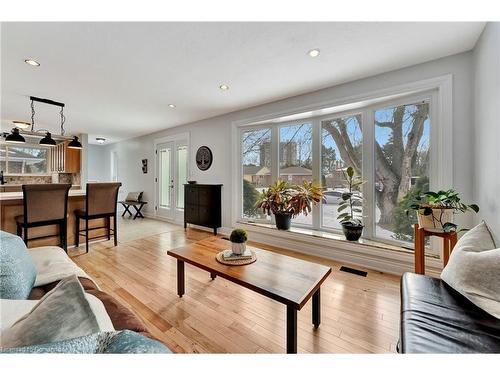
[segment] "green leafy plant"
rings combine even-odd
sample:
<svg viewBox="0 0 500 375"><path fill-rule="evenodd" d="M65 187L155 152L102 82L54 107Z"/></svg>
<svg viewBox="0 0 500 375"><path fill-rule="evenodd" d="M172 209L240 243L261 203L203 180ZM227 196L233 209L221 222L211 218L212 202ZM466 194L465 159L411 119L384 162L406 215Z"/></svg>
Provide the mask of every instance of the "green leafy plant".
<svg viewBox="0 0 500 375"><path fill-rule="evenodd" d="M393 235L390 236L397 240L408 242L413 242L414 238L414 233L413 224L417 222L417 212L413 209L411 209L411 205L415 202L415 197L422 193L420 192L429 190L429 182L428 177L422 176L416 180L415 185L411 187L407 194L399 201L398 206L394 209L393 216L393 221L394 225L393 230Z"/></svg>
<svg viewBox="0 0 500 375"><path fill-rule="evenodd" d="M362 226L362 208L363 198L359 190L359 189L364 182L360 176L356 175L353 167L349 166L346 171L343 172L348 185L348 191L342 194L342 201L337 210L340 213L337 217L341 224L348 224L356 226Z"/></svg>
<svg viewBox="0 0 500 375"><path fill-rule="evenodd" d="M441 209L440 215L433 217L442 227L444 232L457 231L457 224L450 222L443 222L443 214L445 209L451 209L455 212L463 212L471 211L477 213L479 212L479 206L476 204L466 204L462 202L457 192L453 189L446 190L441 190L437 192L429 191L423 193L419 192L414 196L414 200L410 206L411 210L416 210L419 214L424 216L433 215L433 210ZM407 208L406 213L409 214L410 210Z"/></svg>
<svg viewBox="0 0 500 375"><path fill-rule="evenodd" d="M312 211L312 206L320 202L323 196L322 187L312 182L304 181L302 185L292 185L284 181L279 179L272 185L261 193L256 206L264 211L267 215L279 213L288 213L295 217L301 214L307 215Z"/></svg>
<svg viewBox="0 0 500 375"><path fill-rule="evenodd" d="M259 197L259 193L257 189L247 180L243 180L243 211L245 215L251 217L257 215L258 210L256 207L256 203Z"/></svg>
<svg viewBox="0 0 500 375"><path fill-rule="evenodd" d="M230 241L234 243L245 243L248 239L247 233L245 230L236 228L232 231L230 237Z"/></svg>

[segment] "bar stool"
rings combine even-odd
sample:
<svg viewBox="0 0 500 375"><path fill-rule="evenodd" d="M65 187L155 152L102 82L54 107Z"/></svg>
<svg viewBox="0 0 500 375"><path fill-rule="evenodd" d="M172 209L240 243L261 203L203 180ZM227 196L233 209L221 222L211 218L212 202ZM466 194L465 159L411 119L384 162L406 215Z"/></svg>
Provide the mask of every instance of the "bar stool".
<svg viewBox="0 0 500 375"><path fill-rule="evenodd" d="M117 246L117 223L116 219L118 191L122 183L118 182L116 183L87 183L86 194L86 201L85 210L75 210L76 222L76 246L79 247L79 237L84 235L86 244L86 252L88 253L89 247L88 243L90 239L102 238L106 236L109 241L113 232L114 242L114 246ZM89 228L89 221L95 219L101 218L106 218L106 226ZM107 228L107 234L104 236L98 236L89 238L89 231ZM80 219L85 220L85 229L80 230ZM113 223L114 227L111 231L111 217L113 217Z"/></svg>
<svg viewBox="0 0 500 375"><path fill-rule="evenodd" d="M17 235L22 237L27 246L29 240L34 240L34 239L51 237L53 236L44 236L33 238L29 238L28 233L29 228L51 225L55 224L59 226L60 245L67 253L67 215L68 193L72 184L30 184L28 185L22 185L24 214L15 217L17 229Z"/></svg>

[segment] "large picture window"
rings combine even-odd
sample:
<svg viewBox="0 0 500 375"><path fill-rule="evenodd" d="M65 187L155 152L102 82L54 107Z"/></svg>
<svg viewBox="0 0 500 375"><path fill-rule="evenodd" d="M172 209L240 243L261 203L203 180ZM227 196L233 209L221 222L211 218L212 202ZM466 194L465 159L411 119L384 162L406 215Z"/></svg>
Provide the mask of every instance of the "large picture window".
<svg viewBox="0 0 500 375"><path fill-rule="evenodd" d="M315 117L291 123L280 122L254 127L242 127L240 132L242 172L243 179L241 215L242 220L271 222L273 218L262 214L255 206L259 194L278 178L293 184L300 184L304 181L314 181L322 186L325 200L308 216L298 216L292 220L292 226L307 227L317 230L340 231L341 226L337 219L339 203L347 187L345 175L347 168L351 166L366 181L358 193L366 199L361 208L365 227L363 237L404 244L413 242L412 224L417 219L405 213L412 195L432 188L431 173L431 133L432 127L430 114L433 92L421 95L392 101L382 101L358 107L354 111Z"/></svg>
<svg viewBox="0 0 500 375"><path fill-rule="evenodd" d="M415 222L415 218L406 216L405 210L409 208L409 197L419 191L429 191L429 156L430 134L429 105L428 101L416 104L410 104L378 109L374 112L375 122L375 188L376 210L375 217L377 237L411 242L413 238L413 230L411 224Z"/></svg>
<svg viewBox="0 0 500 375"><path fill-rule="evenodd" d="M256 209L255 205L259 195L263 190L270 186L272 178L271 173L272 148L271 137L272 133L271 128L264 128L262 129L251 130L243 132L241 142L242 150L243 180L243 217L250 218L268 220L269 218Z"/></svg>
<svg viewBox="0 0 500 375"><path fill-rule="evenodd" d="M337 210L343 193L347 191L347 185L345 175L345 171L351 165L359 175L362 175L362 143L361 114L329 119L321 122L322 130L321 157L321 183L324 189L324 195L325 199L322 208L322 226L328 228L341 229L341 225L336 218L338 214Z"/></svg>
<svg viewBox="0 0 500 375"><path fill-rule="evenodd" d="M312 124L308 123L293 125L287 125L280 127L279 132L280 139L279 152L279 178L291 184L301 184L305 181L313 181L312 166ZM292 223L296 223L306 225L312 225L312 216L299 215L298 217L292 219Z"/></svg>
<svg viewBox="0 0 500 375"><path fill-rule="evenodd" d="M0 170L6 174L17 175L45 175L49 174L48 165L49 150L43 147L24 145L20 146L7 144L0 144Z"/></svg>

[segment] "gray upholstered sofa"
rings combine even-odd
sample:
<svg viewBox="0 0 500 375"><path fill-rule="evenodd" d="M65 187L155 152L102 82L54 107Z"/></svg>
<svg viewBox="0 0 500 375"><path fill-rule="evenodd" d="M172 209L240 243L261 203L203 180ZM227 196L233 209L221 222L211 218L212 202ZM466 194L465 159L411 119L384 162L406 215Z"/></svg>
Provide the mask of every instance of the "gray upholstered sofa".
<svg viewBox="0 0 500 375"><path fill-rule="evenodd" d="M0 231L0 345L2 352L37 353L170 353L169 349L151 336L143 322L132 312L111 296L101 290L91 277L74 263L60 247L50 246L27 249L21 238L12 234ZM20 326L29 324L29 315L53 311L42 306L50 299L51 308L69 302L65 300L67 293L61 280L68 280L69 284L73 283L74 294L80 294L83 311L88 313L92 328L87 330L81 328L84 323L75 324L73 319L68 319L73 325L74 335L70 329L57 335L49 334L44 340L43 329L37 338L15 337L17 332L31 332ZM30 345L12 347L12 343L30 341ZM65 325L62 317L57 325ZM83 322L88 316L79 317ZM76 332L86 332L86 335L80 335ZM54 342L54 337L62 338ZM33 330L41 329L36 326Z"/></svg>

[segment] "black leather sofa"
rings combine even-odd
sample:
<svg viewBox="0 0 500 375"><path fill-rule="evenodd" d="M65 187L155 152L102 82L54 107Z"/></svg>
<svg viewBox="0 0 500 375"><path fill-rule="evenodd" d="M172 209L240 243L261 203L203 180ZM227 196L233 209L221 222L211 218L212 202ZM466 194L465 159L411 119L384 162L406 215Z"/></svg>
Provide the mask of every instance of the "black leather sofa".
<svg viewBox="0 0 500 375"><path fill-rule="evenodd" d="M404 353L500 353L500 320L492 316L472 303L440 279L406 272L401 278L401 306L400 339L397 352Z"/></svg>

